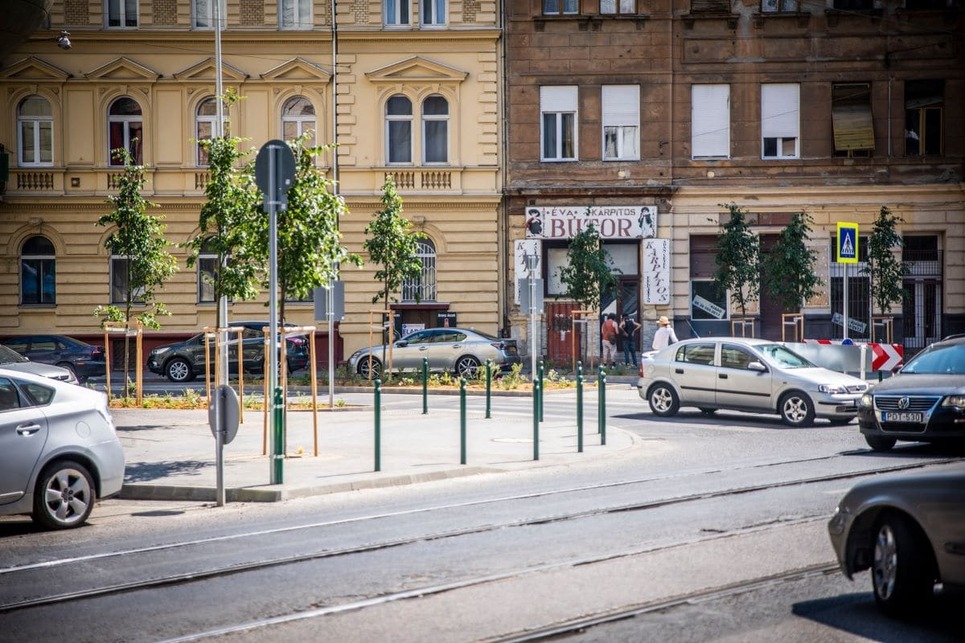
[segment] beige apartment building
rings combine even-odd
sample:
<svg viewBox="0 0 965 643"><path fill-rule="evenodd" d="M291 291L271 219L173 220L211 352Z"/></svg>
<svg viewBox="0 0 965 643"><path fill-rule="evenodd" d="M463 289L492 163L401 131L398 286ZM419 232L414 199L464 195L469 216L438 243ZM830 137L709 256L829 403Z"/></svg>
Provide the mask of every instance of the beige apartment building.
<svg viewBox="0 0 965 643"><path fill-rule="evenodd" d="M337 144L337 158L330 153L321 161L350 209L340 224L348 250L362 254L365 227L379 207L383 180L394 177L406 217L427 236L421 250L423 277L399 293L397 325L409 328L453 322L496 334L500 325L500 96L499 19L496 0L225 0L220 34L223 86L243 98L227 112L227 128L255 151L270 139L291 139L309 129L319 144ZM216 304L198 269L186 268L186 252L177 245L197 235L198 216L208 175L204 156L196 141L215 132L216 38L213 0L34 0L49 7L49 16L26 40L3 52L0 62L0 137L10 165L0 200L0 335L49 332L103 341L94 307L118 301L124 287L103 244L110 231L96 226L121 168L110 158L109 149L125 146L149 171L145 197L156 203L181 269L158 297L174 313L147 335L149 346L185 337L216 323ZM336 360L368 343L376 265L344 269L345 316L337 326ZM265 295L255 301L231 303L229 319L267 319ZM313 301L286 302L286 322L316 323ZM327 362L324 320L319 320L319 362Z"/></svg>

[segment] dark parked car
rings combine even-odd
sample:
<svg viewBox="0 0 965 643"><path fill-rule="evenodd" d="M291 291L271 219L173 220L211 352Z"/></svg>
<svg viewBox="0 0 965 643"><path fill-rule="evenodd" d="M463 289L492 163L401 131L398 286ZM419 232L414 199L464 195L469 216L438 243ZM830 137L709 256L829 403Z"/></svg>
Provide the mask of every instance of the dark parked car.
<svg viewBox="0 0 965 643"><path fill-rule="evenodd" d="M509 368L520 361L516 340L499 338L478 331L452 327L444 327L419 330L404 336L392 345L392 369L396 372L421 372L424 357L428 359L429 372L450 372L469 378L475 376L477 369L488 360L492 360L494 372L498 373ZM348 363L351 370L365 376L371 374L378 378L383 371L382 358L389 359L388 345L379 345L370 350L366 348L358 350L349 357Z"/></svg>
<svg viewBox="0 0 965 643"><path fill-rule="evenodd" d="M83 382L92 377L101 377L105 375L105 352L103 346L93 345L66 336L44 334L42 335L25 335L13 337L3 341L3 344L34 362L52 364L71 371L79 382Z"/></svg>
<svg viewBox="0 0 965 643"><path fill-rule="evenodd" d="M119 493L123 483L125 464L124 451L116 434L105 393L36 375L0 370L0 515L30 514L39 525L53 529L77 527L86 521L96 501Z"/></svg>
<svg viewBox="0 0 965 643"><path fill-rule="evenodd" d="M858 572L870 568L875 600L885 613L902 613L919 607L932 597L936 584L941 583L946 592L954 586L965 587L965 484L965 467L947 471L894 475L858 483L841 500L828 527L831 540L843 573L850 579Z"/></svg>
<svg viewBox="0 0 965 643"><path fill-rule="evenodd" d="M874 385L859 401L858 415L860 430L869 446L876 451L888 451L899 441L938 442L959 441L965 444L965 336L934 343L908 361L896 375Z"/></svg>
<svg viewBox="0 0 965 643"><path fill-rule="evenodd" d="M0 345L0 371L6 371L14 373L29 373L55 380L76 384L79 382L72 371L53 365L33 362L10 348Z"/></svg>
<svg viewBox="0 0 965 643"><path fill-rule="evenodd" d="M166 376L171 382L187 382L205 372L205 336L201 333L185 341L158 347L151 351L148 358L149 371ZM229 327L244 327L241 337L243 366L244 371L250 373L264 373L265 369L264 333L262 329L269 325L267 321L231 321ZM287 369L290 373L306 367L311 359L307 337L295 335L285 335L286 345ZM236 333L229 333L228 354L229 372L238 373L238 337ZM214 363L215 338L209 338L208 343L210 366L213 372L216 367ZM285 326L293 327L292 323Z"/></svg>

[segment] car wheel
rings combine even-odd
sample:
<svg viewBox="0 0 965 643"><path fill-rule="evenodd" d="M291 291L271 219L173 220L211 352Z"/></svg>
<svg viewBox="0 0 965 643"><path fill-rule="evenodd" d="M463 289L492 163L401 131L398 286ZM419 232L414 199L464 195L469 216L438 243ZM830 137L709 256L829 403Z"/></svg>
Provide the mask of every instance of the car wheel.
<svg viewBox="0 0 965 643"><path fill-rule="evenodd" d="M876 602L881 610L890 614L899 614L921 605L932 596L935 582L934 562L930 554L930 546L927 540L908 519L896 513L891 512L882 516L876 524L873 537L873 558L871 568L872 581Z"/></svg>
<svg viewBox="0 0 965 643"><path fill-rule="evenodd" d="M815 412L813 404L811 400L806 394L797 391L793 391L784 395L779 402L779 411L783 421L787 424L793 427L807 427L812 425L815 416Z"/></svg>
<svg viewBox="0 0 965 643"><path fill-rule="evenodd" d="M92 477L85 467L73 461L65 460L47 466L38 479L34 494L32 519L37 523L49 529L65 529L79 526L85 522L93 509L95 494Z"/></svg>
<svg viewBox="0 0 965 643"><path fill-rule="evenodd" d="M890 451L895 445L898 439L890 437L873 435L864 435L867 444L875 451L884 452Z"/></svg>
<svg viewBox="0 0 965 643"><path fill-rule="evenodd" d="M652 412L656 415L662 417L667 417L675 415L679 409L679 399L675 391L669 386L665 384L657 384L650 389L648 393L648 401Z"/></svg>
<svg viewBox="0 0 965 643"><path fill-rule="evenodd" d="M189 362L183 358L178 357L169 361L165 368L167 378L171 381L177 383L190 381L194 379L194 374L191 366Z"/></svg>
<svg viewBox="0 0 965 643"><path fill-rule="evenodd" d="M370 360L367 356L360 359L357 368L357 372L362 376L368 378L370 377ZM381 376L382 369L381 364L377 358L371 357L371 378L375 379Z"/></svg>
<svg viewBox="0 0 965 643"><path fill-rule="evenodd" d="M455 368L456 375L468 379L472 379L476 376L480 363L477 359L471 356L463 356L456 361Z"/></svg>

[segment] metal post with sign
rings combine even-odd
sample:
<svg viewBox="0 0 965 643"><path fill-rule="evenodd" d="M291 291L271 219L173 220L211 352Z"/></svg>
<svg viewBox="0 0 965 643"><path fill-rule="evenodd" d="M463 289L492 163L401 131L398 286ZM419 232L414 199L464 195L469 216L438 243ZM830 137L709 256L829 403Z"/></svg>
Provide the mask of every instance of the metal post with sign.
<svg viewBox="0 0 965 643"><path fill-rule="evenodd" d="M216 442L217 456L216 489L218 506L225 506L225 497L223 447L231 442L237 434L240 418L240 409L239 398L236 392L227 384L221 384L216 389L214 393L209 399L208 413L209 425Z"/></svg>
<svg viewBox="0 0 965 643"><path fill-rule="evenodd" d="M859 225L857 223L837 222L836 262L842 264L843 272L843 339L848 339L849 327L849 321L848 264L858 264Z"/></svg>
<svg viewBox="0 0 965 643"><path fill-rule="evenodd" d="M256 184L264 195L264 207L269 215L269 325L270 345L267 378L273 401L279 395L278 382L278 358L279 344L277 311L278 283L277 212L287 210L287 193L295 174L295 160L292 151L284 141L274 139L261 146L256 158L255 171ZM271 484L283 484L284 436L278 437L279 422L274 412L269 414L272 427ZM270 404L267 398L265 404Z"/></svg>

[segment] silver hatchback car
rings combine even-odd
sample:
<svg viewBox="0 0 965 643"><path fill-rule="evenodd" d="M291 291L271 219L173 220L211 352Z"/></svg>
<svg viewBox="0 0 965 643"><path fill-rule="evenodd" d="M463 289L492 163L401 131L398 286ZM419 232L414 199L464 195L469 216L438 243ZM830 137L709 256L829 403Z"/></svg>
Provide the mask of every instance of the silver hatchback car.
<svg viewBox="0 0 965 643"><path fill-rule="evenodd" d="M708 414L720 409L779 414L786 424L797 427L810 426L816 417L825 418L836 424L847 424L856 417L858 400L869 386L863 379L817 366L780 343L754 338L719 337L684 340L658 351L644 354L641 361L638 388L640 396L648 401L653 413L661 417L672 416L683 406L695 407Z"/></svg>
<svg viewBox="0 0 965 643"><path fill-rule="evenodd" d="M125 469L124 452L115 431L105 393L31 374L0 371L0 515L30 514L35 522L46 528L61 529L76 527L84 523L91 513L95 500L115 495L121 491Z"/></svg>

